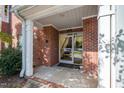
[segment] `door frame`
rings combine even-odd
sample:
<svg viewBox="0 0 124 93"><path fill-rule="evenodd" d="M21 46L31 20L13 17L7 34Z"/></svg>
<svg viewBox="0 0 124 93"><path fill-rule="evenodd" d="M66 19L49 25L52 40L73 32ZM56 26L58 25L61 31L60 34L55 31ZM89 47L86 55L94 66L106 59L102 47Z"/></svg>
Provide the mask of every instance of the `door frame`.
<svg viewBox="0 0 124 93"><path fill-rule="evenodd" d="M69 35L66 37L72 37L72 61L61 60L61 55L60 42L60 37L59 40L59 63L63 63L74 64L74 35L75 33L80 34L82 35L82 39L83 39L83 32L68 32L70 33L65 33L59 34L59 38L60 36L60 35L64 34ZM83 42L82 44L82 54L83 52ZM83 57L82 55L82 59L83 61ZM70 62L72 63L69 63ZM76 63L76 65L77 65L77 64Z"/></svg>

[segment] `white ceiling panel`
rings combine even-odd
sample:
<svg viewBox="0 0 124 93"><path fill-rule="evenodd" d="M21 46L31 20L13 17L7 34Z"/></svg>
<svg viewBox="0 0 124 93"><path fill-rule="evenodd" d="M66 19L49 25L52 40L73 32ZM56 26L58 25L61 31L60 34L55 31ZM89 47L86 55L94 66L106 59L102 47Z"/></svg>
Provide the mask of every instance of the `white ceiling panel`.
<svg viewBox="0 0 124 93"><path fill-rule="evenodd" d="M56 28L60 29L58 30L62 29L74 27L81 26L82 24L82 17L86 17L94 15L97 15L98 10L97 12L97 6L93 5L87 5L85 6L84 6L74 9L61 13L54 15L41 19L35 20L38 22L42 24L43 25L54 24L52 25L56 26Z"/></svg>
<svg viewBox="0 0 124 93"><path fill-rule="evenodd" d="M40 11L44 11L44 10L54 6L56 5L36 5L34 6L27 6L27 8L26 8L21 11L20 10L21 15L26 16L31 15L35 13ZM28 8L28 12L27 10Z"/></svg>

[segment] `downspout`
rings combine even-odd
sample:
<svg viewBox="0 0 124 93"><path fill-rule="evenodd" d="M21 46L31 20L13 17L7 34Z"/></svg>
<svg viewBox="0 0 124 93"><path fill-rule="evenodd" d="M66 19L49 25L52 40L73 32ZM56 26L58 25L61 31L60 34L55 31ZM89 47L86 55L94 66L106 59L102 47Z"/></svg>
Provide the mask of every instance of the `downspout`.
<svg viewBox="0 0 124 93"><path fill-rule="evenodd" d="M20 77L24 77L26 68L25 58L25 54L23 54L25 50L25 44L22 44L23 48L22 46L22 66L20 74ZM24 40L25 36L25 32L24 34L25 30L25 19L21 16L20 15L17 10L14 10L15 15L22 21L22 32L23 38L22 39L22 43L25 43L25 38Z"/></svg>

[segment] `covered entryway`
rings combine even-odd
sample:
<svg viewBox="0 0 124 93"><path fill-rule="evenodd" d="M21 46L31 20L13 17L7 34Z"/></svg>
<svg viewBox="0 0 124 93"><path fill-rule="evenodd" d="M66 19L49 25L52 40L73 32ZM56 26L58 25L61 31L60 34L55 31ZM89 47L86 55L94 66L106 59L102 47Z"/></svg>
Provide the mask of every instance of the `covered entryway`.
<svg viewBox="0 0 124 93"><path fill-rule="evenodd" d="M34 15L37 17L36 18L31 15L32 16L31 19L33 20L34 24L33 43L33 61L35 64L36 65L41 65L52 66L61 63L72 64L82 66L81 69L83 69L84 72L89 74L93 76L95 79L97 76L97 71L98 65L97 67L98 61L98 36L97 38L98 33L97 14L98 16L97 6L91 5L93 6L87 5L89 6L79 6L73 5L75 6L50 6L48 7L52 7L47 9L48 6L44 6L44 11L42 11L38 10L42 13L45 12L47 10L58 7L58 8L51 13L51 9L46 16ZM36 6L31 9L33 11L32 9L34 9L34 11L36 11L35 8L43 8L43 6ZM24 11L23 13L24 15L30 12L27 11ZM31 16L27 16L27 18L29 17Z"/></svg>
<svg viewBox="0 0 124 93"><path fill-rule="evenodd" d="M46 5L48 6L26 6L20 7L14 10L19 10L19 12L15 11L15 13L18 13L22 19L23 23L22 27L23 29L22 33L23 37L23 59L22 70L20 74L21 77L26 76L32 76L34 71L33 70L33 35L35 36L35 32L34 35L33 32L34 27L35 27L37 31L41 32L43 43L38 43L43 45L42 54L43 61L44 65L51 66L55 65L55 64L59 63L59 58L61 58L59 54L63 55L63 53L59 53L59 34L73 32L83 32L83 42L82 63L83 67L82 71L94 77L99 76L99 87L111 87L111 83L115 82L113 81L111 75L115 72L111 73L111 69L113 65L113 57L112 52L106 51L111 49L111 41L112 35L113 34L104 32L106 31L110 32L110 30L113 31L113 25L111 25L112 22L116 22L112 19L110 18L114 18L114 7L110 6L100 6L99 11L99 16L98 13L98 6L90 5L84 5L78 6L80 5L68 6L64 5L60 6ZM98 65L98 53L100 54L99 58L99 62L100 64ZM99 22L99 34L98 31L98 20ZM102 42L98 42L98 36L100 41L104 41ZM98 45L99 47L103 47L98 50ZM108 27L103 26L103 22L105 26L106 24L107 26ZM104 44L104 42L105 41L108 43ZM98 68L99 66L99 73L96 72L98 72ZM74 60L74 56L72 56L73 58L72 59ZM68 49L66 48L64 52ZM70 52L70 47L69 46L69 50ZM71 52L75 52L73 51L75 50L71 51ZM101 38L104 37L105 35L105 38ZM103 76L106 75L106 77ZM106 48L107 45L107 50ZM70 53L69 51L68 54Z"/></svg>
<svg viewBox="0 0 124 93"><path fill-rule="evenodd" d="M25 5L24 9L20 10L19 14L23 15L27 20L22 24L24 25L23 30L27 29L26 30L26 31L27 32L23 31L23 35L25 35L23 38L24 42L23 47L23 62L27 62L23 64L24 68L22 69L20 76L26 75L27 76L31 76L36 69L31 68L34 66L46 66L47 72L54 73L55 73L58 78L60 82L54 82L57 83L62 83L62 82L65 77L65 82L69 82L69 79L76 79L77 81L76 77L80 78L76 86L72 86L72 87L97 87L97 85L93 86L90 82L88 83L87 81L87 86L84 86L83 81L84 83L83 78L88 78L90 77L92 81L94 79L95 84L97 84L98 58L98 42L97 44L98 39L97 34L98 36L98 30L97 17L98 13L96 5L74 5L70 6L64 5L66 6L31 6L27 8ZM80 67L78 69L72 68L58 67L54 67L56 64L56 66L61 63L63 63L77 65ZM55 72L60 70L61 75L62 73L63 80L60 76L59 71L58 74ZM42 74L46 73L49 76L45 71L44 68L40 67L44 72L38 74ZM51 74L54 78L50 81L55 80L54 74ZM46 79L41 75L39 76L43 79ZM76 83L75 80L72 80L72 83ZM76 74L71 76L69 73ZM49 70L49 66L54 66L51 68ZM26 66L26 72L24 72L24 71ZM53 72L49 71L52 70ZM70 84L69 87L71 87L71 86ZM36 73L33 74L36 75ZM77 72L78 75L76 75Z"/></svg>

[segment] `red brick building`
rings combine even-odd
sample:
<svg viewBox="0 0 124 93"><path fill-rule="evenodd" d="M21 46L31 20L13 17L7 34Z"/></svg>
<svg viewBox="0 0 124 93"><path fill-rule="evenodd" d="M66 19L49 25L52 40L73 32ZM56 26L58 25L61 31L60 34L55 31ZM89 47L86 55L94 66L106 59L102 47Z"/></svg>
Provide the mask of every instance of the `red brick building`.
<svg viewBox="0 0 124 93"><path fill-rule="evenodd" d="M13 47L17 47L17 43L18 44L21 33L21 21L16 17L14 13L11 12L11 10L12 6L10 5L1 5L0 8L1 15L0 13L1 20L0 23L1 26L0 31L3 32L7 33L11 35L12 35L13 39L12 41L13 41L12 45ZM2 42L1 44L1 48L4 48L5 47L5 43Z"/></svg>
<svg viewBox="0 0 124 93"><path fill-rule="evenodd" d="M113 49L113 44L115 44L120 45L115 41L116 39L116 35L115 24L115 20L119 20L118 16L120 16L115 12L116 8L119 12L120 10L118 9L124 9L120 7L118 8L114 6L108 5L109 6L87 5L74 5L70 6L66 5L59 6L55 5L37 6L14 6L11 11L8 12L9 17L5 17L7 21L3 20L5 18L3 17L2 18L2 23L1 27L5 32L10 33L13 37L13 42L12 46L17 48L17 42L20 40L22 47L22 51L23 55L22 59L22 70L20 74L20 77L27 76L32 76L33 74L33 65L38 66L42 65L51 66L56 65L61 63L66 64L76 65L80 66L82 70L86 73L91 74L95 77L98 76L99 82L99 86L102 87L112 87L114 86L116 81L115 78L115 68L114 64L115 62L115 58L120 56L121 55L117 56L115 55L119 55L114 52L117 49ZM117 77L120 79L120 77L118 73L120 73L118 69L117 70ZM7 15L6 13L2 13L2 14ZM22 39L18 39L21 37L22 35ZM124 54L122 53L120 52L120 54ZM105 77L103 76L106 75Z"/></svg>
<svg viewBox="0 0 124 93"><path fill-rule="evenodd" d="M57 64L61 61L62 61L61 58L62 56L60 52L61 52L60 45L59 43L61 43L59 39L61 34L67 34L80 33L82 40L81 39L82 44L81 47L82 49L79 56L81 56L80 60L81 60L80 64L78 65L83 65L83 69L85 72L97 75L98 59L98 28L97 15L88 17L81 20L80 18L80 22L82 26L79 27L79 26L73 28L64 29L60 31L53 26L54 25L45 26L41 29L40 29L35 26L33 32L34 32L33 43L33 58L34 66L44 65L49 66L51 66ZM12 35L13 37L13 41L12 45L13 47L17 47L17 45L21 36L21 30L22 22L14 13L10 12L11 8L11 6L6 6L2 6L2 19L1 26L1 31L6 32ZM75 61L75 58L71 56L68 57L71 57L71 61L69 62ZM69 55L75 55L71 53L70 53ZM68 56L67 55L66 52L64 55ZM7 7L8 10L6 11L6 7ZM3 13L3 12L7 12L7 14L5 13ZM73 39L74 37L70 38ZM4 46L4 44L1 45ZM66 46L65 49L67 49ZM72 51L71 51L71 52L75 53ZM69 36L68 34L67 37ZM75 46L70 46L73 47ZM68 42L69 44L69 41ZM67 47L67 44L66 45Z"/></svg>

